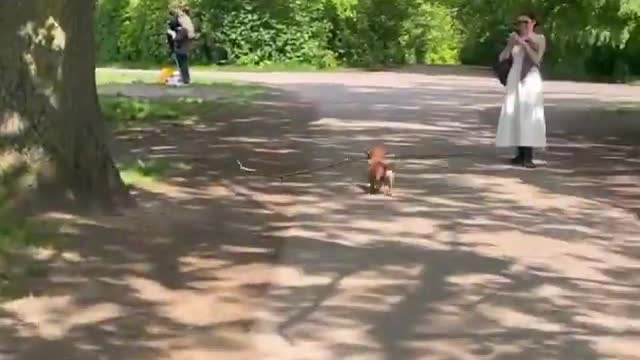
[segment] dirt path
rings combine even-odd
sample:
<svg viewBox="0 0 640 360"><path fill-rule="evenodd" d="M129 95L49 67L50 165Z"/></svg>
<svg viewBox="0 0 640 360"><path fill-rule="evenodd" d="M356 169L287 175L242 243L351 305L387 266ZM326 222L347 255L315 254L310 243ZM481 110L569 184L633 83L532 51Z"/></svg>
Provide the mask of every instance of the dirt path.
<svg viewBox="0 0 640 360"><path fill-rule="evenodd" d="M506 167L491 145L501 90L493 80L475 75L384 73L335 74L199 74L210 77L255 81L293 92L267 96L256 107L181 127L168 126L118 134L120 146L131 155L187 161L194 168L174 175L168 182L140 189L138 195L145 207L119 217L68 220L69 250L62 256L41 258L53 267L48 277L32 287L35 295L0 306L0 359L312 359L640 359L636 345L640 339L640 239L637 146L640 124L632 112L595 110L611 103L638 99L639 88L551 82L547 85L550 147L541 157L548 165L531 172ZM350 165L280 184L240 174L232 158L242 158L248 166L280 173L362 154L363 149L382 140L395 152L420 154L473 152L476 156L434 160L411 160L396 164L399 176L395 198L370 197L362 193L363 164Z"/></svg>
<svg viewBox="0 0 640 360"><path fill-rule="evenodd" d="M255 165L285 171L305 161L300 155L279 152L293 141L279 135L289 132L303 133L309 119L314 118L314 110L309 104L274 90L272 94L265 94L252 108L215 111L213 116L182 124L157 124L116 132L116 149L121 161L161 159L188 164L188 170L175 170L166 181L143 183L134 191L141 207L118 216L85 218L50 212L46 217L63 223L64 252L42 251L35 255L50 274L27 285L28 296L0 305L0 359L35 359L86 360L101 359L170 360L254 359L255 349L251 335L264 295L273 276L274 267L285 240L268 234L287 221L284 215L270 208L269 201L277 201L277 195L270 195L271 186L265 181L251 181L239 171L234 158L249 159ZM137 85L116 90L126 95L166 96L154 86ZM187 97L199 96L188 89L172 89ZM211 99L218 95L217 90L202 96Z"/></svg>

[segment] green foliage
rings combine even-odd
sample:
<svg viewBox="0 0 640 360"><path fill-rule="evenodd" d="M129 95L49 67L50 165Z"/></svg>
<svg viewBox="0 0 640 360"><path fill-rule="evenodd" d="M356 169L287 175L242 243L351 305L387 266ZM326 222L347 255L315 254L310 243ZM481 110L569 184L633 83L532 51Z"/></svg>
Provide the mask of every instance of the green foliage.
<svg viewBox="0 0 640 360"><path fill-rule="evenodd" d="M406 52L405 57L407 63L447 64L458 63L460 55L459 51L461 43L461 30L455 17L455 11L451 8L442 4L428 1L420 1L417 8L413 8L414 14L405 21L403 26L402 47Z"/></svg>
<svg viewBox="0 0 640 360"><path fill-rule="evenodd" d="M200 38L193 44L193 61L203 64L232 64L270 67L274 64L304 64L320 68L348 65L365 66L381 64L442 63L492 64L500 51L519 11L532 9L542 17L542 30L548 38L548 50L545 62L546 73L559 76L625 80L640 73L640 0L320 0L184 0L189 4ZM168 62L164 33L169 0L99 0L97 13L98 55L101 62L135 62L157 63Z"/></svg>
<svg viewBox="0 0 640 360"><path fill-rule="evenodd" d="M97 58L105 62L116 61L121 55L119 43L121 38L118 35L123 27L125 12L128 6L129 0L99 0L97 4L96 25L96 36L99 42Z"/></svg>
<svg viewBox="0 0 640 360"><path fill-rule="evenodd" d="M165 34L169 0L98 0L96 10L96 35L98 63L108 63L122 61L150 62L155 63L166 62L168 57Z"/></svg>
<svg viewBox="0 0 640 360"><path fill-rule="evenodd" d="M116 127L128 127L151 121L169 121L178 120L182 122L188 122L201 117L216 114L221 111L235 110L251 106L252 99L259 93L249 89L244 92L236 89L230 92L223 97L213 100L205 100L195 97L187 97L175 99L166 98L150 99L121 96L99 96L103 115L106 121Z"/></svg>
<svg viewBox="0 0 640 360"><path fill-rule="evenodd" d="M440 3L423 0L189 0L191 12L200 36L193 46L193 60L197 63L220 63L259 66L269 66L273 64L310 64L317 68L332 68L342 63L352 65L367 65L385 63L449 63L457 61L459 33L453 10ZM132 62L166 63L168 59L164 34L169 0L99 0L97 13L98 55L101 63Z"/></svg>
<svg viewBox="0 0 640 360"><path fill-rule="evenodd" d="M167 16L168 0L132 0L124 10L124 12L121 29L114 29L119 37L118 45L120 53L119 60L126 61L159 62L166 61L168 55L165 36ZM106 2L115 0L102 0Z"/></svg>
<svg viewBox="0 0 640 360"><path fill-rule="evenodd" d="M31 277L42 275L42 269L32 262L23 261L20 257L20 253L30 248L41 247L49 247L53 245L52 236L54 232L50 225L42 222L20 216L14 211L12 200L24 191L33 181L33 170L25 162L0 168L0 300L12 293L17 293L18 285L25 276Z"/></svg>
<svg viewBox="0 0 640 360"><path fill-rule="evenodd" d="M328 27L326 22L322 17L323 3L303 0L283 1L268 0L256 1L200 0L194 2L194 12L200 14L201 32L205 38L203 40L222 47L226 50L229 62L244 65L259 65L273 63L308 63L323 67L334 65L333 54L325 47ZM201 48L201 52L206 50Z"/></svg>
<svg viewBox="0 0 640 360"><path fill-rule="evenodd" d="M171 161L164 159L156 159L146 160L137 159L137 160L120 164L118 166L122 178L126 185L142 185L151 183L157 181L163 180L169 177L177 171L184 171L192 169L190 165L180 162Z"/></svg>
<svg viewBox="0 0 640 360"><path fill-rule="evenodd" d="M100 102L103 113L108 122L119 124L122 123L128 123L136 121L144 121L150 119L174 119L179 117L181 113L188 114L190 109L185 109L189 103L161 101L126 97L122 96L101 96Z"/></svg>
<svg viewBox="0 0 640 360"><path fill-rule="evenodd" d="M196 117L214 114L219 111L226 111L237 108L250 106L255 98L265 93L268 89L259 85L231 82L222 82L195 76L193 85L177 90L182 92L183 97L161 97L166 91L165 85L158 84L157 74L149 71L138 71L111 69L97 69L96 76L99 92L106 88L110 91L99 97L102 113L106 120L117 127L133 125L149 121L177 120L175 119L191 120ZM149 98L122 95L127 91L126 84L134 84L138 92L149 94ZM202 99L202 94L216 95L214 99ZM116 95L106 95L110 93Z"/></svg>
<svg viewBox="0 0 640 360"><path fill-rule="evenodd" d="M46 261L34 258L31 252L37 249L53 252L59 245L59 241L55 236L58 227L52 224L16 216L7 212L0 212L0 301L9 298L16 298L26 295L25 286L31 279L45 277L49 271Z"/></svg>
<svg viewBox="0 0 640 360"><path fill-rule="evenodd" d="M123 178L131 180L137 178L147 178L158 179L168 172L171 168L171 164L167 161L155 160L144 161L139 159L131 163L123 164L119 166Z"/></svg>
<svg viewBox="0 0 640 360"><path fill-rule="evenodd" d="M214 100L206 100L196 97L166 98L159 98L149 99L117 95L113 96L105 95L100 96L100 106L104 117L107 122L117 127L126 127L151 121L190 121L201 116L210 116L219 111L225 111L250 106L253 99L264 91L263 89L244 85L226 84L218 88L212 87L208 88L204 87L202 91L220 92L220 97Z"/></svg>
<svg viewBox="0 0 640 360"><path fill-rule="evenodd" d="M26 246L38 245L41 239L38 232L35 230L39 225L30 220L13 216L6 210L0 210L0 258L10 255L14 251L24 248Z"/></svg>
<svg viewBox="0 0 640 360"><path fill-rule="evenodd" d="M467 1L466 6L462 6L459 14L461 23L465 25L466 38L461 57L463 63L489 65L495 61L495 56L506 41L506 36L512 29L513 20L521 10L534 10L541 19L540 31L546 35L548 44L547 54L545 58L545 69L549 74L557 77L624 80L634 74L640 74L638 28L640 21L640 0L511 0L498 2L486 0Z"/></svg>

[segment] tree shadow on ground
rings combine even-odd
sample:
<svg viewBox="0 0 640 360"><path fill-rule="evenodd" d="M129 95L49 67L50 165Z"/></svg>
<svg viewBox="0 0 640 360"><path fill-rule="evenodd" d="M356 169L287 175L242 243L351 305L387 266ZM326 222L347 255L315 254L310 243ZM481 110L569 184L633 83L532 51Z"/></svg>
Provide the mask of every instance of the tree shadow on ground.
<svg viewBox="0 0 640 360"><path fill-rule="evenodd" d="M179 123L154 124L137 129L117 131L116 151L121 160L162 158L171 161L185 161L191 166L187 169L173 173L167 181L151 182L133 190L142 207L117 216L85 217L57 212L49 212L45 218L62 223L62 235L66 239L64 252L40 254L49 269L49 275L25 285L25 294L32 295L4 303L1 329L0 358L17 359L39 359L55 353L56 358L81 359L121 358L158 359L174 356L193 359L220 356L232 358L236 352L249 348L250 339L246 335L255 320L257 301L266 289L283 240L263 235L281 221L281 216L248 197L230 192L223 182L242 183L243 175L238 169L233 157L250 159L257 150L265 164L275 164L283 157L275 151L296 141L281 138L279 131L294 134L313 112L307 103L285 100L275 90L251 109L215 112L212 119L196 119L191 125ZM274 129L272 134L261 134L274 144L257 145L241 139L257 135L254 120ZM293 118L302 119L297 125Z"/></svg>
<svg viewBox="0 0 640 360"><path fill-rule="evenodd" d="M415 65L399 66L395 68L391 67L384 70L400 74L416 74L432 76L442 76L461 77L459 76L485 78L493 76L492 70L490 67L478 66L467 66L440 64L434 64L430 65Z"/></svg>
<svg viewBox="0 0 640 360"><path fill-rule="evenodd" d="M291 342L285 347L300 352L314 349L320 359L356 355L374 358L532 358L601 358L606 354L625 357L634 356L630 340L637 338L638 308L631 303L640 290L636 275L639 228L631 207L620 203L630 195L619 193L609 177L612 167L638 178L634 160L634 137L640 129L632 114L571 109L579 98L551 91L549 113L552 148L543 155L548 165L532 173L503 165L491 145L495 129L495 104L500 101L496 88L468 89L460 95L460 86L432 81L419 87L351 86L323 82L287 84L289 89L323 100L320 119L310 125L317 163L352 155L374 143L386 142L394 153L427 155L397 163L399 189L394 200L386 201L361 195L354 185L364 180L363 164L325 172L306 180L318 185L305 191L304 180L290 185L286 193L299 192L297 203L287 208L295 220L281 236L289 238L282 259L304 275L285 275L272 290L275 318L270 332L278 331ZM567 141L585 152L561 158L553 152ZM461 153L471 151L475 156L428 160L428 154ZM321 284L309 287L298 284L302 279Z"/></svg>
<svg viewBox="0 0 640 360"><path fill-rule="evenodd" d="M498 91L469 88L462 96L456 83L430 83L412 87L349 86L303 82L286 87L305 95L305 100L283 93L267 95L250 107L183 124L162 124L116 133L120 159L141 158L187 162L191 168L174 172L169 178L135 188L141 208L119 216L84 218L52 213L48 217L64 219L67 251L51 259L49 277L30 285L32 296L0 306L0 359L40 359L46 355L72 359L161 359L260 358L260 352L279 358L325 359L354 357L379 359L599 359L609 356L633 359L640 317L638 271L640 225L620 200L629 198L593 169L635 172L632 162L634 122L625 122L620 130L593 118L593 130L582 133L583 113L562 114L562 100L548 112L555 121L550 128L554 145L545 155L548 166L533 172L502 166L490 146ZM364 161L281 182L240 171L235 160L268 173L288 172L362 154L361 150L382 140L396 153L440 154L472 151L474 157L416 158L396 163L399 184L393 199L364 195L358 187L364 177Z"/></svg>

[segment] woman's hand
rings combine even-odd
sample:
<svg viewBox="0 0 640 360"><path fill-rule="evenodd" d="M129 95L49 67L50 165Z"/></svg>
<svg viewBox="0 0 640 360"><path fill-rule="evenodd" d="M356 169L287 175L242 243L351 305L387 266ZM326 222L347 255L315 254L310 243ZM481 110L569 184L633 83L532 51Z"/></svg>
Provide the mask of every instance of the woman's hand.
<svg viewBox="0 0 640 360"><path fill-rule="evenodd" d="M520 40L522 41L521 46L526 52L530 59L535 63L539 65L542 59L545 49L545 42L543 36L542 39L538 38L524 39Z"/></svg>
<svg viewBox="0 0 640 360"><path fill-rule="evenodd" d="M516 40L518 45L523 46L527 46L528 44L527 45L527 40L519 36L517 36Z"/></svg>
<svg viewBox="0 0 640 360"><path fill-rule="evenodd" d="M510 47L513 47L517 45L521 45L523 40L522 39L518 34L514 32L510 35L508 43Z"/></svg>

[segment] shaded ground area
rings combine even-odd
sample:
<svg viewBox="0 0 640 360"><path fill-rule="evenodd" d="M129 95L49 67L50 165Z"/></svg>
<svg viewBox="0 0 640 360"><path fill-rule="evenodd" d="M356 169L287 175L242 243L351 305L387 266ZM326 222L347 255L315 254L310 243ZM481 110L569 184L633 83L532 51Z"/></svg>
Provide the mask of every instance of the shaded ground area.
<svg viewBox="0 0 640 360"><path fill-rule="evenodd" d="M491 146L501 91L495 80L477 75L454 75L442 70L435 73L263 74L200 74L209 77L252 81L280 88L264 95L253 107L220 112L191 123L170 123L117 132L120 158L160 158L189 163L190 169L175 172L166 182L151 182L136 190L143 207L122 216L65 220L69 252L50 258L39 255L53 267L48 277L32 284L34 295L0 306L0 359L41 359L58 353L60 359L522 359L640 359L636 345L640 339L640 242L637 143L640 127L636 110L619 105L638 99L638 89L609 85L549 83L547 87L548 122L551 147L540 155L547 165L533 172L504 166L504 158ZM369 197L359 187L365 177L364 164L358 162L281 183L256 175L240 174L234 159L269 174L322 165L349 156L361 156L363 150L377 142L385 142L395 153L421 155L395 164L399 181L394 198ZM426 154L456 154L470 152L475 156L429 159Z"/></svg>
<svg viewBox="0 0 640 360"><path fill-rule="evenodd" d="M213 357L247 359L246 352L252 349L251 338L246 335L254 325L261 299L272 276L273 266L284 240L266 235L285 218L261 202L259 194L238 170L233 158L259 158L262 165L288 171L284 156L298 164L298 155L279 152L296 141L282 138L278 134L299 133L314 112L308 104L275 91L261 96L252 107L215 110L210 116L186 121L142 124L138 127L115 131L116 153L120 161L161 159L188 164L188 170L174 170L166 181L151 181L140 184L134 191L141 208L113 217L82 218L60 213L49 213L46 218L61 221L64 253L42 250L35 254L42 265L50 268L48 276L25 286L25 297L1 305L0 358L5 359L118 359L209 359ZM133 92L143 89L158 91L154 86L135 85ZM263 143L243 140L257 136L270 140Z"/></svg>

